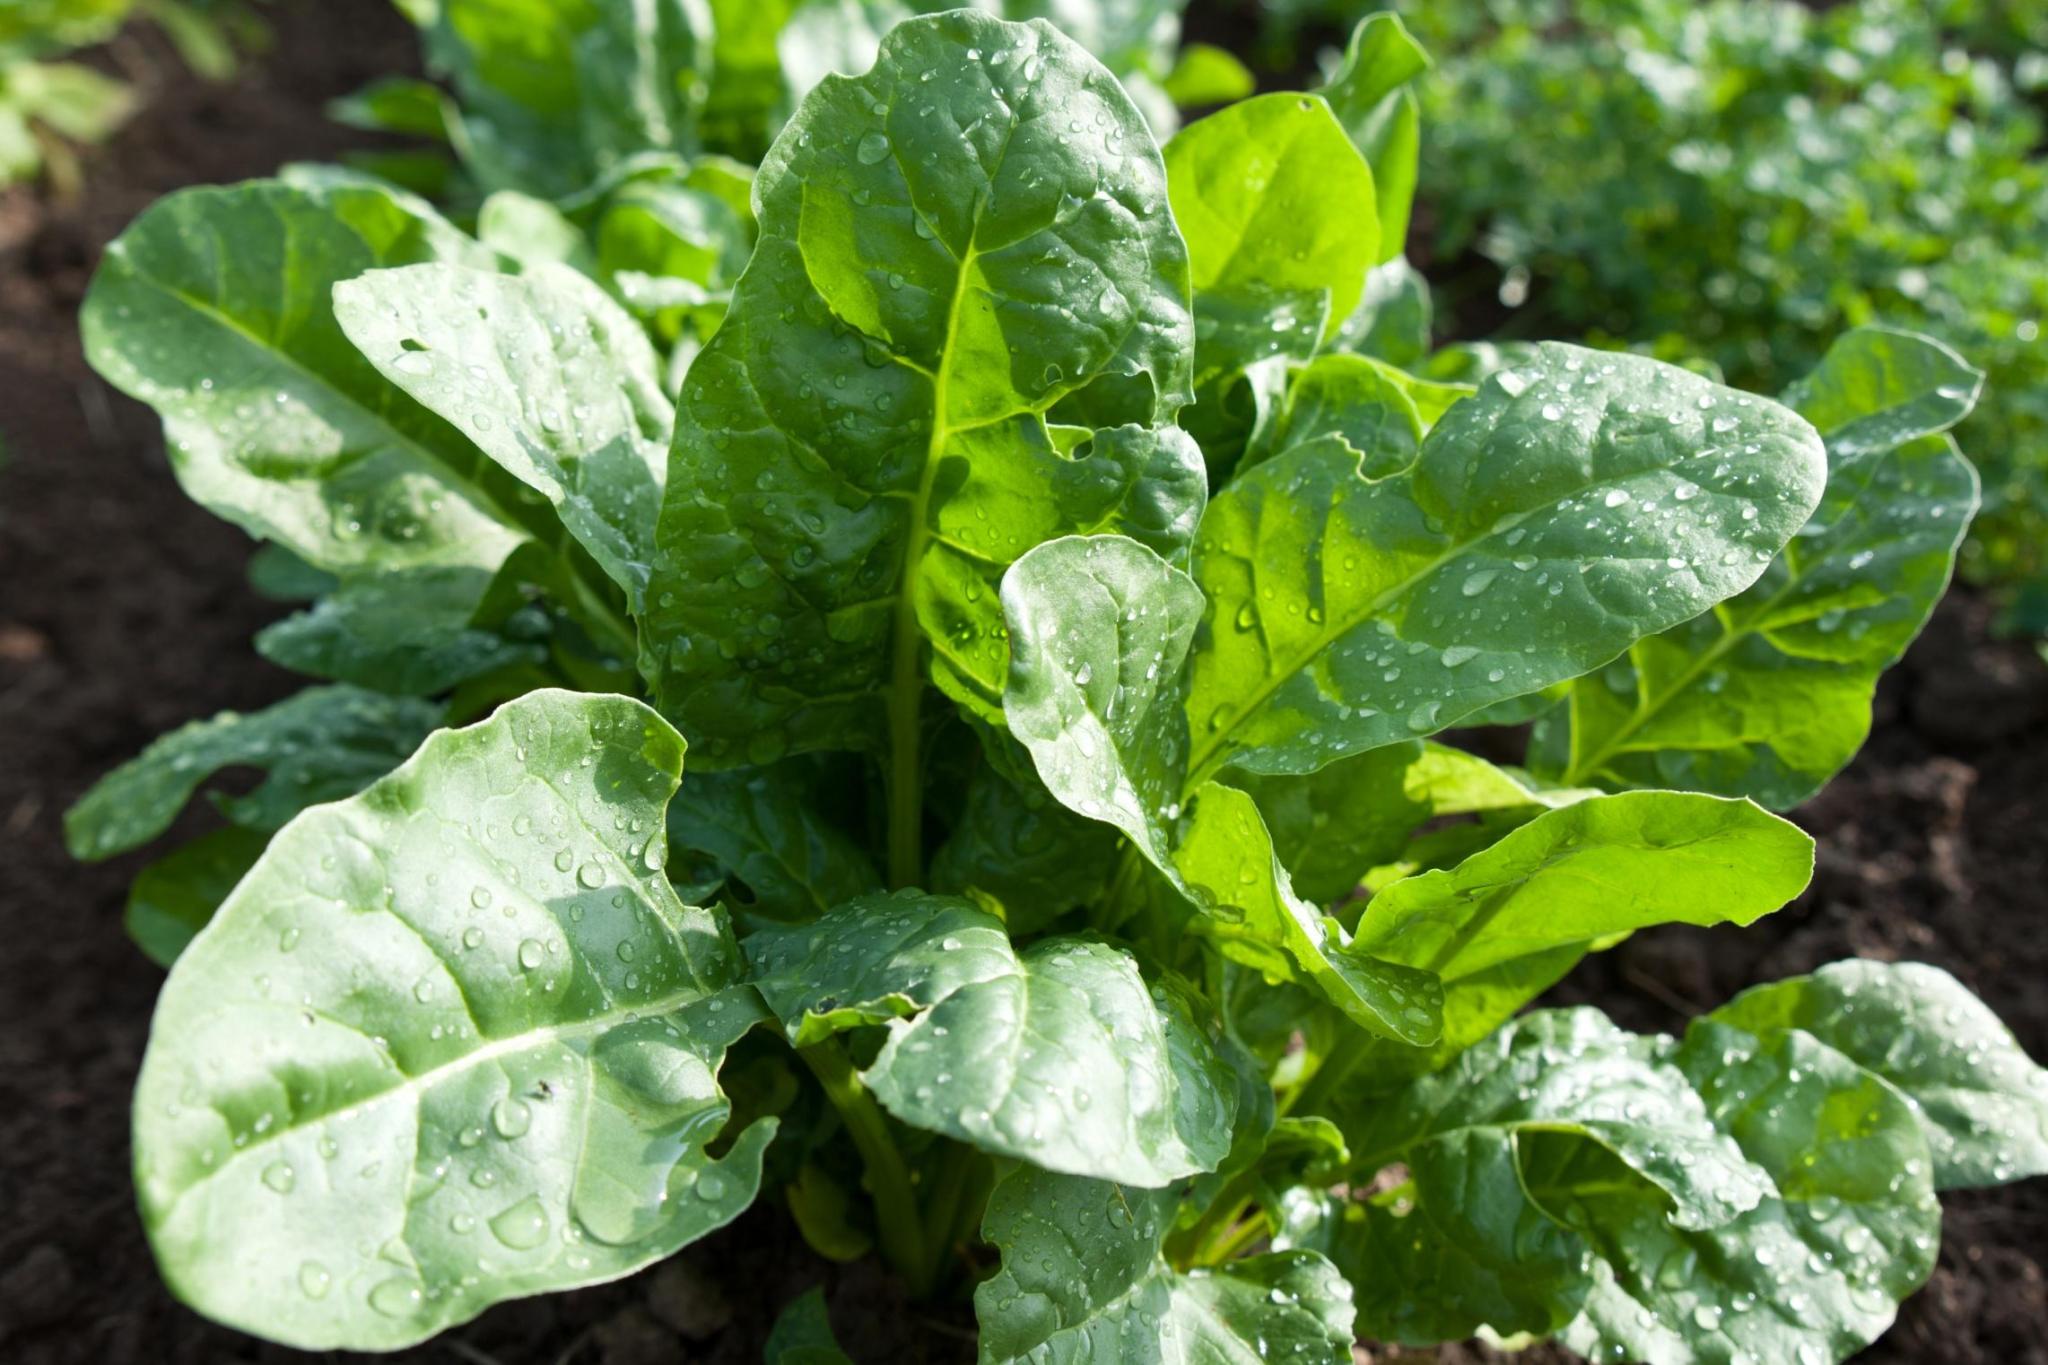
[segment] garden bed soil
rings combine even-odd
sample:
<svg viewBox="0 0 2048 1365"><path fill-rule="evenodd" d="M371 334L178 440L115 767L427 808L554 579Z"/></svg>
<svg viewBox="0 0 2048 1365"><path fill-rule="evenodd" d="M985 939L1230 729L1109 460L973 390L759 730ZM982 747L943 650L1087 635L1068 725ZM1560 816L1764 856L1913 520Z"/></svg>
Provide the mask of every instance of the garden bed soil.
<svg viewBox="0 0 2048 1365"><path fill-rule="evenodd" d="M83 197L54 205L22 189L0 193L0 807L0 1359L24 1365L222 1365L316 1360L203 1322L162 1289L133 1211L126 1106L160 978L119 927L125 885L138 860L81 868L63 853L60 813L95 777L168 727L221 709L262 706L297 685L250 652L250 635L278 612L243 585L249 542L184 499L169 474L153 416L100 383L80 357L75 312L102 246L152 199L181 185L262 175L287 160L328 158L363 139L325 121L321 102L416 61L413 34L378 0L269 7L278 43L228 84L210 87L175 70L158 43L130 38L109 61L157 68L147 110L109 146L87 156ZM1649 932L1579 969L1557 998L1598 1004L1630 1027L1668 1029L1746 986L1850 955L1929 961L1953 971L2008 1020L2035 1057L2048 1057L2048 671L2027 648L1991 642L1983 602L1953 600L1881 693L1876 737L1854 767L1797 817L1820 839L1819 875L1800 902L1750 930ZM774 1210L759 1210L662 1267L615 1285L506 1306L396 1360L518 1365L755 1362L774 1308L810 1284L823 1283L843 1342L862 1365L971 1359L965 1310L911 1310L872 1266L828 1267L793 1239ZM2048 1180L1949 1199L1939 1269L1866 1360L1969 1365L2048 1363ZM1428 1352L1361 1349L1361 1360L1493 1360L1481 1347Z"/></svg>

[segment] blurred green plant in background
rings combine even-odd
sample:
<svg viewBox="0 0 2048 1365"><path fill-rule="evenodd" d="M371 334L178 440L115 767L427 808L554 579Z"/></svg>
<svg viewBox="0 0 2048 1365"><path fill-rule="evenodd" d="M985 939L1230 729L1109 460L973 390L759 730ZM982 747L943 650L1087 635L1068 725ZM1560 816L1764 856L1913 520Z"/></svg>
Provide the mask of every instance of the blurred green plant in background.
<svg viewBox="0 0 2048 1365"><path fill-rule="evenodd" d="M0 0L0 186L44 174L60 197L76 192L82 174L72 146L103 142L133 114L140 101L135 86L93 66L61 57L109 40L133 17L157 24L185 64L206 79L224 79L235 70L238 50L261 47L268 32L242 0Z"/></svg>
<svg viewBox="0 0 2048 1365"><path fill-rule="evenodd" d="M1986 474L1986 506L1967 554L1967 573L2010 590L2009 623L2048 629L2048 358L2039 336L2048 290L2039 232L2048 200L2040 97L2048 85L2048 5L2036 0L1861 0L1825 8L1758 0L1405 0L1403 17L1441 60L1435 78L1421 84L1427 128L1422 191L1435 213L1419 226L1440 283L1438 311L1459 335L1586 337L1600 344L1632 344L1672 360L1698 354L1738 384L1773 390L1808 368L1843 329L1877 322L1939 335L1989 373L1985 400L1959 436ZM1315 20L1346 21L1373 5L1267 0L1269 29L1282 33ZM1460 254L1476 252L1499 272L1442 270Z"/></svg>

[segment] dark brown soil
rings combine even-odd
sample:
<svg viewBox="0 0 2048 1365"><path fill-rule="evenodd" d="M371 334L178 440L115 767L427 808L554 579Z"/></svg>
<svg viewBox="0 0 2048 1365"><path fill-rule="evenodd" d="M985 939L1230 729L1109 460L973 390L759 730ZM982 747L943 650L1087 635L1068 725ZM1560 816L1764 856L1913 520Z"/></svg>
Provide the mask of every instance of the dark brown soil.
<svg viewBox="0 0 2048 1365"><path fill-rule="evenodd" d="M83 198L54 205L23 189L0 194L0 793L0 1360L28 1365L189 1365L312 1360L208 1324L172 1302L159 1285L133 1211L128 1179L126 1104L160 976L123 937L118 920L132 863L77 867L62 852L60 812L94 777L168 727L221 708L263 705L295 686L248 649L249 636L276 612L242 584L248 542L183 499L167 470L152 416L105 388L81 361L75 311L102 245L154 197L185 184L259 176L286 160L324 159L361 140L325 122L321 102L415 61L412 35L381 0L270 6L278 44L232 83L209 88L178 72L157 43L133 38L111 59L151 80L150 107L113 145L87 156ZM2041 839L2048 760L2048 671L2025 649L1988 644L1982 608L1954 604L1884 689L1877 736L1861 761L1800 817L1822 842L1820 876L1800 903L1751 931L1650 933L1581 970L1561 995L1597 1002L1630 1026L1668 1028L1746 985L1852 954L1935 961L1980 991L2037 1057L2048 1056L2048 854ZM662 1268L614 1286L504 1307L401 1360L625 1365L755 1361L772 1309L809 1284L825 1282L842 1339L863 1363L964 1360L959 1314L912 1311L872 1267L830 1268L806 1253L775 1210L761 1210ZM1951 1200L1940 1270L1869 1360L1997 1365L2048 1362L2048 1181Z"/></svg>

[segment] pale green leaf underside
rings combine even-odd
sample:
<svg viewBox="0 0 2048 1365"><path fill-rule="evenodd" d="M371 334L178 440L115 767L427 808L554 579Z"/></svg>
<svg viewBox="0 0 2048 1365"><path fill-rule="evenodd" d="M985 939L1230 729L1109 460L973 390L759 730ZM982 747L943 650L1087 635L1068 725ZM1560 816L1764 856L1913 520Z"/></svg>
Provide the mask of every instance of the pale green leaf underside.
<svg viewBox="0 0 2048 1365"><path fill-rule="evenodd" d="M1156 425L1186 399L1191 341L1186 253L1166 205L1165 174L1141 117L1106 70L1044 23L1009 25L969 11L912 19L893 30L867 76L828 78L807 96L756 179L762 235L724 324L692 366L681 398L659 554L642 662L661 698L722 764L731 749L760 762L789 750L871 747L915 718L887 712L887 698L914 700L923 671L925 575L1007 563L1001 498L981 506L974 489L1001 491L1062 456L1044 418L1053 403L1102 376L1135 376L1148 397L1122 419ZM987 539L959 534L985 524Z"/></svg>
<svg viewBox="0 0 2048 1365"><path fill-rule="evenodd" d="M136 1172L143 1217L165 1277L182 1298L216 1319L303 1348L395 1349L465 1320L502 1299L604 1281L638 1268L731 1219L752 1200L771 1123L749 1129L720 1161L704 1152L730 1112L715 1075L726 1047L760 1015L753 993L735 988L739 957L719 915L681 905L663 875L662 810L681 772L683 742L654 712L625 698L543 691L520 698L477 727L435 733L405 765L354 799L309 811L284 829L176 965L160 999L135 1099Z"/></svg>
<svg viewBox="0 0 2048 1365"><path fill-rule="evenodd" d="M1746 802L1680 792L1641 792L1588 798L1538 816L1454 867L1406 878L1381 889L1366 906L1355 942L1360 949L1457 981L1510 961L1573 945L1584 946L1658 923L1747 924L1787 903L1805 887L1813 868L1813 842L1795 826Z"/></svg>
<svg viewBox="0 0 2048 1365"><path fill-rule="evenodd" d="M1160 1256L1160 1244L1171 1229L1175 1199L1169 1194L1025 1168L1004 1176L990 1197L982 1234L1003 1254L1000 1268L974 1293L983 1365L1027 1360L1045 1365L1243 1365L1272 1360L1348 1365L1352 1341L1351 1288L1319 1254L1299 1251L1252 1257L1213 1271L1178 1274Z"/></svg>
<svg viewBox="0 0 2048 1365"><path fill-rule="evenodd" d="M766 929L747 939L758 987L794 1042L804 1044L856 1025L890 1020L888 1039L862 1079L887 1110L908 1123L1049 1169L1152 1187L1216 1167L1227 1151L1236 1098L1234 1077L1175 993L1146 985L1128 954L1100 942L1049 938L1017 952L996 917L958 898L901 892L856 900L810 925Z"/></svg>
<svg viewBox="0 0 2048 1365"><path fill-rule="evenodd" d="M450 265L423 265L368 273L335 287L334 313L351 341L388 381L461 430L501 467L550 500L565 526L624 590L636 613L643 608L673 420L673 410L661 387L659 359L641 327L589 279L562 266L516 277Z"/></svg>
<svg viewBox="0 0 2048 1365"><path fill-rule="evenodd" d="M1441 729L1489 705L1579 675L1748 586L1814 508L1825 474L1819 438L1791 411L1643 358L1546 343L1444 413L1410 470L1369 482L1340 451L1322 442L1251 468L1211 501L1197 540L1194 575L1209 603L1196 649L1188 708L1197 776L1231 765L1253 772L1308 772L1351 753Z"/></svg>
<svg viewBox="0 0 2048 1365"><path fill-rule="evenodd" d="M66 840L73 856L94 861L140 846L163 833L199 787L223 769L253 767L265 771L265 780L246 795L218 798L218 803L233 822L262 832L276 829L307 806L351 795L400 764L439 721L442 708L427 701L392 697L348 685L312 687L261 711L245 714L229 712L188 724L157 738L143 753L101 778L65 815Z"/></svg>

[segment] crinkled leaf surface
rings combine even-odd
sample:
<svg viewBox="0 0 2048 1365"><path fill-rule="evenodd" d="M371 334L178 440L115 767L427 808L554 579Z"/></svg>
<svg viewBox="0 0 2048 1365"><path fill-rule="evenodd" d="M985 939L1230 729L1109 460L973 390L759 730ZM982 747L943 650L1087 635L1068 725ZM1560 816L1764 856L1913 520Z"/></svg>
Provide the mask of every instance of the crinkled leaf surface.
<svg viewBox="0 0 2048 1365"><path fill-rule="evenodd" d="M508 704L486 723L433 735L405 765L355 798L309 811L286 827L175 966L158 1004L135 1101L136 1174L145 1225L168 1283L208 1316L301 1348L390 1349L420 1340L503 1299L617 1278L730 1220L752 1200L771 1122L750 1127L719 1160L706 1153L730 1111L716 1076L725 1048L760 1014L721 916L680 904L663 875L662 808L679 780L683 742L653 711L625 698L539 691Z"/></svg>
<svg viewBox="0 0 2048 1365"><path fill-rule="evenodd" d="M756 183L761 237L724 324L692 366L681 399L642 662L664 704L724 763L735 749L759 762L793 749L870 747L914 725L926 632L957 633L947 611L1016 550L996 516L1018 486L1042 487L1062 454L1044 417L1051 405L1102 376L1132 377L1145 396L1124 419L1156 425L1186 399L1191 341L1186 253L1166 205L1165 174L1140 116L1106 70L1044 23L1017 25L957 11L906 22L892 31L868 76L827 79L810 93L767 157ZM984 593L985 630L999 626L994 594Z"/></svg>
<svg viewBox="0 0 2048 1365"><path fill-rule="evenodd" d="M307 806L351 795L401 762L439 721L442 708L431 702L388 696L341 684L307 689L258 713L225 713L186 725L157 738L144 752L99 780L65 815L66 840L73 856L94 861L140 846L164 832L200 785L224 768L253 767L266 771L266 779L246 795L217 798L217 803L233 822L255 830L274 830Z"/></svg>
<svg viewBox="0 0 2048 1365"><path fill-rule="evenodd" d="M1585 1241L1557 1223L1531 1190L1538 1135L1565 1151L1591 1144L1602 1157L1542 1171L1552 1183L1620 1174L1620 1184L1677 1227L1718 1227L1776 1192L1770 1179L1712 1124L1683 1074L1594 1010L1540 1013L1513 1025L1376 1109L1346 1132L1364 1173L1398 1161L1412 1185L1399 1202L1371 1201L1347 1207L1336 1222L1289 1239L1324 1247L1359 1288L1363 1333L1413 1342L1467 1336L1483 1324L1502 1334L1552 1332L1564 1326L1590 1285L1591 1261Z"/></svg>
<svg viewBox="0 0 2048 1365"><path fill-rule="evenodd" d="M1531 759L1560 780L1575 785L1683 787L1749 797L1779 810L1803 802L1850 759L1868 734L1876 677L1904 652L1947 587L1958 545L1978 502L1977 476L1941 431L1967 415L1982 377L1946 347L1916 335L1865 328L1845 335L1786 399L1815 422L1828 444L1829 482L1816 512L1754 586L1709 614L1636 644L1623 661L1574 685L1568 709L1544 718Z"/></svg>
<svg viewBox="0 0 2048 1365"><path fill-rule="evenodd" d="M1323 1257L1298 1250L1248 1258L1211 1272L1177 1273L1161 1258L1160 1245L1172 1227L1175 1198L1167 1193L1019 1167L997 1182L984 1217L983 1236L1002 1252L1001 1267L974 1294L981 1331L980 1358L986 1365L1025 1360L1073 1365L1241 1365L1272 1359L1347 1365L1353 1342L1351 1288Z"/></svg>
<svg viewBox="0 0 2048 1365"><path fill-rule="evenodd" d="M756 983L794 1041L808 1042L840 1028L889 1019L889 1038L862 1078L881 1104L901 1121L1054 1170L1151 1187L1216 1167L1227 1151L1236 1099L1235 1077L1175 991L1147 986L1130 956L1104 943L1064 938L1043 939L1022 952L1013 949L999 919L961 899L903 892L854 901L811 925L766 928L746 940Z"/></svg>
<svg viewBox="0 0 2048 1365"><path fill-rule="evenodd" d="M465 432L494 461L553 503L563 525L624 590L635 612L643 611L674 411L661 388L659 359L641 327L588 278L565 267L543 267L528 275L510 276L447 264L374 271L335 286L334 313L351 341L388 381Z"/></svg>
<svg viewBox="0 0 2048 1365"><path fill-rule="evenodd" d="M1889 1327L1899 1300L1919 1287L1933 1267L1941 1220L1932 1190L1928 1149L1906 1099L1832 1048L1795 1029L1762 1038L1702 1020L1670 1057L1691 1080L1713 1119L1775 1183L1779 1194L1722 1227L1692 1232L1673 1225L1652 1204L1626 1188L1538 1191L1560 1217L1585 1229L1600 1259L1583 1311L1561 1340L1589 1358L1626 1358L1658 1365L1733 1365L1737 1361L1843 1361Z"/></svg>
<svg viewBox="0 0 2048 1365"><path fill-rule="evenodd" d="M1491 704L1576 676L1749 585L1813 509L1825 474L1819 438L1792 412L1644 358L1543 343L1524 366L1497 373L1432 427L1411 469L1370 482L1342 452L1322 443L1256 465L1211 500L1197 541L1194 575L1208 602L1195 653L1189 705L1193 772L1201 777L1229 765L1253 772L1308 772L1348 754L1440 729Z"/></svg>
<svg viewBox="0 0 2048 1365"><path fill-rule="evenodd" d="M1982 1186L2048 1173L2048 1071L2034 1063L1995 1015L1948 973L1924 964L1847 961L1826 966L1812 974L1755 987L1713 1013L1714 1019L1759 1035L1793 1027L1811 1034L1893 1085L1912 1100L1934 1158L1936 1188Z"/></svg>

